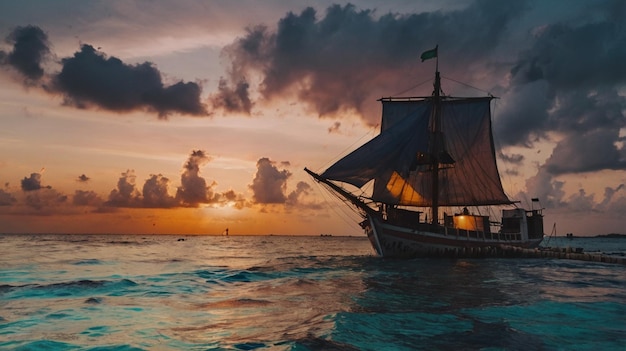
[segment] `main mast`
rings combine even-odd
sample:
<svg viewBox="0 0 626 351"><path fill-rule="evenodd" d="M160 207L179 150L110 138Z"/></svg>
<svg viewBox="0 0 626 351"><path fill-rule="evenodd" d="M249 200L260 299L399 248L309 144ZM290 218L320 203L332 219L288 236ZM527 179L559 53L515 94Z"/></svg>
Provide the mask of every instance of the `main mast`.
<svg viewBox="0 0 626 351"><path fill-rule="evenodd" d="M420 57L422 62L432 58L436 58L436 70L434 86L434 90L432 96L432 107L431 122L430 126L431 130L431 138L429 148L432 183L431 192L431 220L433 225L438 225L439 190L439 166L442 160L441 159L443 152L443 138L441 130L441 95L440 74L438 68L438 44L434 49L428 50L422 53Z"/></svg>
<svg viewBox="0 0 626 351"><path fill-rule="evenodd" d="M441 130L441 91L440 74L438 68L438 45L433 49L422 53L421 57L422 61L432 58L436 58L436 69L433 96L433 106L431 124L431 133L432 133L430 149L432 180L432 186L431 190L432 194L431 213L432 225L438 225L439 191L439 166L441 161L443 138Z"/></svg>

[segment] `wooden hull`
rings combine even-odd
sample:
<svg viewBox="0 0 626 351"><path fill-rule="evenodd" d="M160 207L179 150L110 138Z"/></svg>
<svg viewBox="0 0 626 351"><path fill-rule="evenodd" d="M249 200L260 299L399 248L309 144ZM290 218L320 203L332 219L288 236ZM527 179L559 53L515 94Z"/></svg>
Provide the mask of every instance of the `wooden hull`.
<svg viewBox="0 0 626 351"><path fill-rule="evenodd" d="M372 245L379 256L386 257L424 257L439 256L443 257L470 256L479 253L487 252L489 248L497 248L503 246L527 248L536 248L543 238L524 240L514 236L503 237L495 233L489 233L448 230L440 226L436 226L436 231L415 229L399 226L382 220L373 216L368 216L364 225L364 229Z"/></svg>

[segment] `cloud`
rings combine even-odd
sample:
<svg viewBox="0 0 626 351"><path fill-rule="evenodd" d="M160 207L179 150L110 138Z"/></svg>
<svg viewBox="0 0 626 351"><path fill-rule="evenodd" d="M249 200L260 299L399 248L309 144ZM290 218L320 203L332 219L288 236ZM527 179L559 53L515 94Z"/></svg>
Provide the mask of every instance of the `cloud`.
<svg viewBox="0 0 626 351"><path fill-rule="evenodd" d="M583 189L579 189L578 193L573 194L569 196L566 202L568 208L574 211L579 212L590 212L594 210L595 201L594 200L594 194L587 195L586 191Z"/></svg>
<svg viewBox="0 0 626 351"><path fill-rule="evenodd" d="M56 211L56 207L61 205L67 203L68 196L58 192L50 187L45 188L41 188L37 191L30 192L26 195L25 202L27 206L39 211L45 210L43 214L51 214Z"/></svg>
<svg viewBox="0 0 626 351"><path fill-rule="evenodd" d="M201 100L202 89L198 83L179 81L167 86L163 81L161 73L153 63L127 64L113 56L109 57L87 44L81 45L80 50L71 57L61 58L61 72L46 74L41 63L51 55L47 34L40 28L32 25L15 28L7 38L7 42L13 45L13 49L8 53L0 51L0 63L14 68L23 75L27 84L31 84L35 81L43 80L46 92L63 95L65 104L80 108L99 108L116 112L127 112L141 110L156 112L162 119L173 113L197 116L204 116L208 114L206 105Z"/></svg>
<svg viewBox="0 0 626 351"><path fill-rule="evenodd" d="M548 208L561 208L566 207L566 202L564 201L565 191L563 190L565 182L556 180L553 175L548 172L545 167L539 167L538 171L536 175L527 179L526 184L527 192L518 194L513 198L519 201L524 200L529 202L528 197L538 197L543 205Z"/></svg>
<svg viewBox="0 0 626 351"><path fill-rule="evenodd" d="M118 179L117 188L111 191L108 200L104 204L110 207L150 208L171 208L179 205L176 199L168 194L170 180L160 174L156 175L152 175L145 181L141 193L136 186L136 177L132 169L122 173L120 178Z"/></svg>
<svg viewBox="0 0 626 351"><path fill-rule="evenodd" d="M498 152L498 157L505 162L510 163L516 165L520 165L522 164L524 160L524 156L520 154L506 154L501 151Z"/></svg>
<svg viewBox="0 0 626 351"><path fill-rule="evenodd" d="M626 169L626 149L618 132L626 123L626 98L621 90L626 82L626 45L626 28L622 23L626 15L626 7L615 1L587 4L584 11L595 15L578 17L568 22L543 24L532 31L528 47L522 49L512 62L494 62L490 56L505 47L510 36L507 30L530 9L530 2L503 3L496 1L476 1L459 10L402 14L390 13L379 15L375 11L357 9L354 5L329 6L323 14L310 7L298 13L289 12L277 22L275 29L261 25L247 28L246 34L224 48L223 54L230 60L229 78L220 81L223 91L233 92L234 88L227 88L244 77L258 75L261 83L258 87L261 97L267 100L295 96L321 116L331 115L348 110L356 111L371 125L378 119L379 108L374 106L376 98L398 91L398 87L414 85L416 75L429 73L415 62L421 52L438 44L446 57L463 57L462 67L452 62L449 69L472 79L477 79L464 71L499 69L508 66L508 86L493 86L503 92L497 115L496 133L503 144L533 147L537 141L557 137L555 153L548 161L547 171L556 174L587 172L605 169ZM328 132L336 132L341 122L336 122ZM603 153L594 157L590 150Z"/></svg>
<svg viewBox="0 0 626 351"><path fill-rule="evenodd" d="M328 133L332 134L333 133L338 133L340 132L341 122L337 121L335 122L334 122L332 126L328 128Z"/></svg>
<svg viewBox="0 0 626 351"><path fill-rule="evenodd" d="M222 109L226 112L234 113L237 112L241 112L250 115L253 104L249 96L249 85L247 82L242 80L235 83L230 83L224 78L220 78L218 88L218 92L212 95L210 98L213 108L218 109Z"/></svg>
<svg viewBox="0 0 626 351"><path fill-rule="evenodd" d="M538 140L542 137L546 137L546 132L548 131L549 115L548 111L553 107L553 100L545 98L549 95L549 87L546 81L537 81L519 86L515 86L510 89L502 99L504 101L501 106L496 117L498 122L494 124L495 132L499 141L504 145L520 145L531 148L534 142Z"/></svg>
<svg viewBox="0 0 626 351"><path fill-rule="evenodd" d="M301 208L318 209L324 208L319 203L315 202L308 202L304 201L305 197L311 193L312 187L307 183L303 181L299 181L296 186L296 190L289 193L286 200L286 205L290 207L297 206Z"/></svg>
<svg viewBox="0 0 626 351"><path fill-rule="evenodd" d="M602 210L612 213L617 214L619 218L623 219L623 214L626 213L626 196L624 194L625 185L621 183L618 187L614 188L607 187L605 190L604 198L599 207ZM615 196L618 192L622 193L622 196Z"/></svg>
<svg viewBox="0 0 626 351"><path fill-rule="evenodd" d="M626 60L626 49L623 45L624 34L623 21L626 11L622 9L621 18L613 17L611 13L600 14L601 20L587 20L581 23L557 23L546 25L538 32L531 48L521 53L516 64L511 71L512 77L518 85L538 80L546 80L553 88L564 91L592 86L610 86L617 83L622 83L626 74L626 69L622 63ZM606 3L599 5L597 9L601 9Z"/></svg>
<svg viewBox="0 0 626 351"><path fill-rule="evenodd" d="M231 204L237 209L242 209L246 207L250 206L249 202L244 198L242 194L239 194L234 191L232 189L222 193L221 199L221 203L224 205Z"/></svg>
<svg viewBox="0 0 626 351"><path fill-rule="evenodd" d="M231 205L237 209L241 209L250 205L243 195L231 189L221 193L214 190L218 183L214 182L207 186L207 182L200 174L200 167L213 160L204 150L193 150L184 165L181 175L181 185L177 190L175 198L178 206L185 207L196 207L201 204L205 204L217 206L226 206Z"/></svg>
<svg viewBox="0 0 626 351"><path fill-rule="evenodd" d="M602 208L605 208L610 205L610 204L615 197L616 194L621 191L625 188L625 184L621 184L615 188L607 187L605 189L604 197L603 201L598 205Z"/></svg>
<svg viewBox="0 0 626 351"><path fill-rule="evenodd" d="M94 191L76 190L73 196L72 200L72 204L76 206L90 206L97 207L101 206L104 202L102 198L96 193Z"/></svg>
<svg viewBox="0 0 626 351"><path fill-rule="evenodd" d="M138 190L136 189L135 184L136 177L133 170L128 170L122 173L117 183L117 188L111 191L105 205L113 207L138 207L141 203L140 194Z"/></svg>
<svg viewBox="0 0 626 351"><path fill-rule="evenodd" d="M68 202L68 196L54 189L48 185L46 186L42 185L42 173L31 173L30 177L24 177L20 183L20 189L23 191L19 194L10 194L8 191L0 190L0 206L16 206L16 208L23 208L17 213L30 213L38 215L49 215L57 213L64 213L67 208L65 206ZM45 168L42 168L41 172L45 172Z"/></svg>
<svg viewBox="0 0 626 351"><path fill-rule="evenodd" d="M12 205L17 201L16 198L9 193L4 190L0 189L0 206L10 206Z"/></svg>
<svg viewBox="0 0 626 351"><path fill-rule="evenodd" d="M623 24L626 14L626 7L620 1L607 1L587 5L585 11L595 16L584 16L582 20L544 25L536 30L531 47L520 53L510 72L510 88L503 100L513 100L505 106L497 131L502 142L508 145L520 144L530 147L537 138L550 138L551 131L559 136L552 154L546 162L546 171L556 175L570 173L591 172L605 169L626 170L626 150L621 143L624 138L618 133L626 124L626 96L622 93L626 81L626 45L626 28Z"/></svg>
<svg viewBox="0 0 626 351"><path fill-rule="evenodd" d="M257 161L257 171L252 182L249 186L253 193L253 202L260 205L273 204L283 204L288 210L293 207L315 209L322 209L321 205L313 201L306 201L305 198L311 193L311 186L307 183L303 181L299 181L296 185L296 189L288 193L287 182L292 175L290 171L286 169L278 169L277 163L281 167L290 167L290 161L275 162L264 156ZM264 212L268 210L264 208L260 210Z"/></svg>
<svg viewBox="0 0 626 351"><path fill-rule="evenodd" d="M83 174L77 177L77 179L78 182L87 182L91 179L88 177L84 174Z"/></svg>
<svg viewBox="0 0 626 351"><path fill-rule="evenodd" d="M592 193L588 194L586 190L581 188L575 193L568 196L564 190L565 182L559 180L547 170L547 165L542 165L538 170L536 175L527 179L526 184L527 191L518 193L514 198L516 200L529 201L529 197L538 197L544 207L548 209L565 211L567 213L581 213L588 214L591 212L601 212L619 218L623 217L624 210L626 210L626 197L624 194L625 184L620 184L614 188L609 186L605 187L604 193L600 200L596 200L596 194Z"/></svg>
<svg viewBox="0 0 626 351"><path fill-rule="evenodd" d="M211 187L207 186L206 180L200 176L200 167L210 161L211 159L203 150L193 150L185 164L181 176L181 185L178 189L176 195L176 199L185 205L194 207L199 205L201 203L206 203L211 202L213 194Z"/></svg>
<svg viewBox="0 0 626 351"><path fill-rule="evenodd" d="M96 107L118 112L127 112L135 110L145 110L157 112L160 117L165 117L171 113L177 113L191 115L202 116L207 114L206 106L200 102L201 88L197 83L181 81L169 86L164 85L161 73L152 63L148 62L134 65L126 64L116 57L108 57L103 53L96 50L93 46L85 44L71 57L61 59L62 67L61 71L53 75L49 91L64 95L65 104L81 108Z"/></svg>
<svg viewBox="0 0 626 351"><path fill-rule="evenodd" d="M221 193L214 191L215 181L208 185L206 180L200 174L200 168L211 160L211 157L201 150L193 150L183 166L181 177L181 185L177 188L175 196L168 194L171 183L170 179L160 174L153 174L145 180L140 193L136 184L136 177L133 170L124 171L118 181L116 189L112 190L104 205L110 207L153 208L197 207L202 204L221 206L231 205L239 209L243 208L249 205L248 201L241 195L232 190ZM97 204L94 194L87 192L76 193L74 201L79 201L82 206L92 203Z"/></svg>
<svg viewBox="0 0 626 351"><path fill-rule="evenodd" d="M17 27L6 37L6 42L13 45L13 50L8 53L0 52L0 63L11 66L19 72L26 78L25 83L30 84L40 79L44 76L44 71L42 64L50 55L49 44L47 34L38 27L29 25L24 27Z"/></svg>
<svg viewBox="0 0 626 351"><path fill-rule="evenodd" d="M208 107L231 112L251 114L254 103L249 90L258 90L261 98L269 100L283 96L297 97L321 116L333 114L346 110L353 110L364 116L365 120L374 124L376 98L397 91L398 87L413 85L415 77L406 74L414 69L419 53L437 44L446 48L449 57L464 56L466 66L483 60L484 55L494 49L505 37L506 29L513 20L521 16L527 6L525 0L507 4L493 0L475 2L463 9L449 12L393 13L378 15L375 10L360 10L352 5L335 5L328 7L321 16L312 7L297 13L290 12L276 22L276 30L263 25L252 26L246 29L246 34L224 48L223 55L229 62L226 77L220 78L216 92L209 96L210 107L202 103L200 86L196 83L180 82L167 86L162 81L161 72L150 62L130 65L113 56L108 56L86 43L73 56L61 59L61 72L49 75L48 91L63 96L67 105L82 108L100 108L117 112L142 110L155 111L161 118L173 113L200 116L207 115ZM260 85L251 87L249 77L260 77Z"/></svg>
<svg viewBox="0 0 626 351"><path fill-rule="evenodd" d="M385 14L379 17L373 10L359 10L353 5L334 5L327 8L323 17L310 7L298 14L290 12L278 21L276 30L272 31L266 26L249 27L245 36L240 38L224 49L224 53L231 61L231 81L236 81L243 76L257 74L261 76L260 94L266 99L295 93L300 100L308 104L321 116L333 114L345 110L355 110L371 122L377 117L367 107L380 96L397 91L399 84L409 86L415 83L407 74L415 64L421 52L438 44L445 48L449 57L463 57L467 66L482 59L486 53L495 48L503 37L510 22L521 15L526 6L524 2L503 3L498 1L478 1L459 11L410 14Z"/></svg>
<svg viewBox="0 0 626 351"><path fill-rule="evenodd" d="M256 203L265 204L278 204L285 203L287 198L286 193L286 181L292 174L287 170L279 170L275 165L275 163L264 157L257 161L257 171L252 183L249 187L253 192L253 199Z"/></svg>
<svg viewBox="0 0 626 351"><path fill-rule="evenodd" d="M623 170L626 169L626 150L618 150L615 144L619 130L614 130L600 128L575 135L569 135L557 144L551 156L547 159L546 164L547 170L554 175L570 173L590 172L605 169Z"/></svg>
<svg viewBox="0 0 626 351"><path fill-rule="evenodd" d="M30 177L24 177L21 181L21 189L24 191L31 191L38 190L44 188L48 188L48 189L52 188L49 186L43 187L41 184L41 177L42 177L40 173L31 173Z"/></svg>
<svg viewBox="0 0 626 351"><path fill-rule="evenodd" d="M142 202L144 207L165 208L175 207L177 204L176 199L168 194L169 179L159 174L157 175L151 175L145 182L142 190L143 200Z"/></svg>
<svg viewBox="0 0 626 351"><path fill-rule="evenodd" d="M47 215L58 214L75 214L84 213L77 207L94 207L94 213L108 213L119 208L158 208L197 207L204 204L214 207L222 207L227 206L240 209L254 205L244 195L232 189L221 192L215 192L216 182L209 183L200 175L200 168L212 159L204 150L193 150L182 167L181 184L176 190L175 196L170 195L171 180L161 174L151 174L140 189L137 184L135 171L131 169L121 173L117 181L116 188L110 191L105 200L97 193L91 190L76 190L69 201L70 197L55 190L50 186L41 186L42 175L38 173L33 173L21 181L21 192L16 196L10 193L5 183L6 190L0 188L0 207L4 207L3 212L8 212L23 214ZM298 184L298 189L290 194L291 204L296 204L300 195L308 192L308 184L304 186ZM82 174L77 179L82 181L89 178ZM288 166L290 162L282 162L281 165ZM283 194L282 203L287 199Z"/></svg>

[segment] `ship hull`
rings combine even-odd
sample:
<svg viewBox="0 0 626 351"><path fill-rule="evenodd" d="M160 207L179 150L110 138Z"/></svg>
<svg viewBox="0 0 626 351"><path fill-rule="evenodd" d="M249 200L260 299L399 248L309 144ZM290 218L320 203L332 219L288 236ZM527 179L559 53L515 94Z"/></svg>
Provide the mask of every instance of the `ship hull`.
<svg viewBox="0 0 626 351"><path fill-rule="evenodd" d="M526 248L536 248L543 238L522 240L513 235L504 237L496 233L471 232L467 231L449 230L441 226L430 226L435 230L430 230L422 228L409 228L393 224L372 216L367 216L367 220L363 226L366 234L377 254L383 257L420 257L473 255L484 252L491 248L495 249L504 246Z"/></svg>

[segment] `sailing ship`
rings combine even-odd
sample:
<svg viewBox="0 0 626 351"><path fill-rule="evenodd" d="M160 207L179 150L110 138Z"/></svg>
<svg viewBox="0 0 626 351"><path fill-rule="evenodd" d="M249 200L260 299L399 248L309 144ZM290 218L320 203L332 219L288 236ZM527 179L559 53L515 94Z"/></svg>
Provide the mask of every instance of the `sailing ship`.
<svg viewBox="0 0 626 351"><path fill-rule="evenodd" d="M306 172L341 198L356 208L362 218L360 223L377 254L386 257L418 257L469 249L509 246L527 248L537 247L544 237L542 207L535 208L536 198L532 199L531 209L519 208L518 202L510 200L503 189L497 166L491 120L491 104L493 97L454 97L443 94L437 61L432 95L423 97L389 97L378 99L382 104L381 133L319 174L305 168ZM422 61L439 56L436 47L421 54ZM501 210L498 221L491 218L495 207ZM359 189L359 193L346 189L343 184L350 184ZM374 182L370 195L363 192L365 186Z"/></svg>

